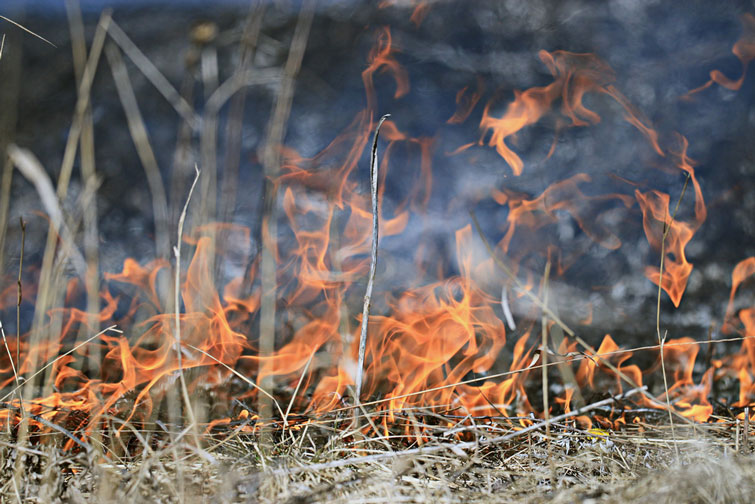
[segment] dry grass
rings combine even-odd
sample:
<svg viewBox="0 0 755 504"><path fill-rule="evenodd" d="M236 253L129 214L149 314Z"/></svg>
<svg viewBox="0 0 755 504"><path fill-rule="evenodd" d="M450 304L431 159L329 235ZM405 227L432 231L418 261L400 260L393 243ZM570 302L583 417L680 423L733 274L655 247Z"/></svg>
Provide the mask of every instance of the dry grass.
<svg viewBox="0 0 755 504"><path fill-rule="evenodd" d="M142 453L134 458L97 461L93 455L68 453L50 445L19 450L7 434L0 436L0 469L6 482L1 492L5 500L14 500L12 472L17 458L25 459L26 470L22 481L24 501L50 502L59 499L75 502L134 502L146 500L158 502L503 502L650 502L748 502L755 487L755 455L742 452L735 423L728 421L708 425L676 426L676 441L671 439L669 428L658 424L663 416L658 412L652 425L640 422L620 431L585 431L565 422L552 422L550 440L541 429L506 444L460 449L455 436L481 441L513 430L510 421L478 421L461 429L432 426L425 431L422 448L441 448L434 452L416 453L416 438L399 433L400 420L387 438L358 436L356 431L341 430L348 417L314 419L298 428L278 431L273 445L262 451L258 435L230 431L205 437L205 448L200 454L188 440L161 444L158 426L139 428L145 444ZM398 414L406 423L419 422L421 411ZM360 454L368 463L343 463ZM172 456L176 446L183 455L177 460ZM679 448L678 462L673 447ZM379 461L364 455L380 456ZM176 474L184 474L179 483Z"/></svg>

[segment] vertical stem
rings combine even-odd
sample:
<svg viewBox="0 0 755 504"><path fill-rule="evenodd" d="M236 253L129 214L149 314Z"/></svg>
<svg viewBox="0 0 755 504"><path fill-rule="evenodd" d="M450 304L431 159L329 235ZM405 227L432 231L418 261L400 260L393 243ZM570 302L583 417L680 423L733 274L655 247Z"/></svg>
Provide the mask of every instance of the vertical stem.
<svg viewBox="0 0 755 504"><path fill-rule="evenodd" d="M273 356L275 348L276 313L277 291L277 243L277 217L276 213L277 187L275 180L280 168L280 146L284 140L292 104L296 80L304 55L314 14L315 0L307 0L302 5L290 46L280 85L268 126L267 138L262 153L262 160L266 183L263 206L263 247L261 255L261 279L262 295L260 309L260 322L259 345L260 369L264 368L263 359ZM272 402L269 396L263 394L257 399L260 418L267 420L272 416ZM274 390L273 369L269 369L259 383L260 387L271 394Z"/></svg>
<svg viewBox="0 0 755 504"><path fill-rule="evenodd" d="M679 458L679 453L678 446L676 442L674 423L668 388L665 366L664 347L666 336L661 337L660 324L660 309L662 290L662 284L665 260L665 242L676 214L687 188L690 177L688 173L683 187L673 213L668 222L664 219L664 223L661 246L661 255L659 271L657 299L656 328L657 336L660 348L660 357L663 377L666 402L674 445L677 461Z"/></svg>
<svg viewBox="0 0 755 504"><path fill-rule="evenodd" d="M378 190L378 183L379 167L377 151L377 146L380 129L383 123L391 114L383 115L377 125L373 139L373 143L371 152L370 171L371 200L372 210L372 231L371 260L367 286L364 298L360 335L355 397L357 404L360 400L363 378L370 307L376 269L379 231Z"/></svg>
<svg viewBox="0 0 755 504"><path fill-rule="evenodd" d="M181 335L180 326L180 264L182 235L184 223L187 211L191 198L200 175L199 169L195 165L195 177L190 189L189 193L178 222L177 244L174 249L176 264L174 292L175 314L175 343L177 358L179 377L183 398L188 416L192 429L196 429L196 421L185 380L183 371ZM198 442L198 436L195 436L195 442Z"/></svg>

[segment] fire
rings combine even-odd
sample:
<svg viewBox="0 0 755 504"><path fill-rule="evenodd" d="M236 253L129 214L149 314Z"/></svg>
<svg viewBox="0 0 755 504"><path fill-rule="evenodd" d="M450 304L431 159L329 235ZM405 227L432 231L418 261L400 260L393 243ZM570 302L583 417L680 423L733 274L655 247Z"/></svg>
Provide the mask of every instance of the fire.
<svg viewBox="0 0 755 504"><path fill-rule="evenodd" d="M748 13L742 16L743 31L742 35L732 48L732 52L740 61L742 65L742 74L738 79L733 80L725 75L719 70L712 70L710 73L710 80L685 95L687 97L704 90L716 83L725 88L734 91L739 90L745 81L746 74L749 64L755 57L755 16Z"/></svg>
<svg viewBox="0 0 755 504"><path fill-rule="evenodd" d="M540 333L553 334L559 322L545 303L545 283L531 269L554 259L556 278L581 259L582 252L570 253L553 234L553 227L566 216L605 254L622 248L626 239L607 217L617 209L636 222L663 264L645 267L644 274L679 307L693 268L687 257L687 247L708 216L702 189L688 154L688 140L680 135L678 152L668 147L654 125L616 88L614 71L596 55L544 50L538 53L554 79L550 84L517 91L500 115L495 99L487 102L482 111L478 144L494 148L516 177L524 174L524 159L511 147L518 132L555 113L557 129L597 125L602 117L585 103L587 96L608 97L643 138L653 159L688 178L678 200L660 189L621 179L635 187L633 193L600 193L599 175L578 173L529 194L505 186L484 188L500 212L496 250L508 264L510 278L504 278L469 224L454 230L455 258L433 257L432 246L419 238L413 258L381 248L381 274L392 280L380 287L369 322L364 392L385 415L382 427L387 430L400 411L413 407L473 416L545 417L540 398L531 394L547 354L552 371L569 369L573 376L550 405L568 412L575 409L580 396L612 394L642 386L660 373L661 356L670 384L667 391L654 390L638 403L663 410L667 395L674 411L696 421L707 421L714 410L708 398L713 382L726 373L740 380L739 408L755 402L755 306L735 311L735 294L755 271L755 257L736 265L723 329L745 337L740 354L719 361L695 381L699 344L689 336L672 339L656 351L657 364L644 370L633 360L635 353L606 334L597 350L587 348L562 326L568 336L550 346L539 343ZM79 440L109 428L111 417L129 423L148 423L163 418L166 398L182 372L192 393L209 390L219 413L205 420L208 431L241 419L251 433L261 425L293 423L289 418L262 418L246 409L233 413L232 400L251 400L261 393L256 384L275 376L280 389L268 392L290 402L293 411L310 419L349 406L356 373L362 285L369 266L371 207L359 169L379 110L376 88L379 74L388 73L395 83L394 99L405 97L411 90L408 70L402 66L389 27L379 28L364 71L365 107L342 133L317 154L307 158L291 146L281 147L282 171L272 180L281 194L276 225L262 221L260 239L274 252L279 335L273 355L261 355L258 340L262 293L254 232L241 224L205 223L188 232L183 245L194 251L187 270L176 272L169 261L126 259L120 272L104 274L100 311L93 316L75 307L83 294L77 282L70 283L65 307L47 312L47 327L57 337L31 346L31 334L8 338L7 351L0 356L0 387L16 388L16 377L36 372L35 363L50 363L49 394L27 394L24 400L7 394L0 418L8 427L18 426L24 412L63 426ZM438 135L415 135L400 122L386 121L382 134L379 195L380 237L389 243L416 230L429 208ZM461 128L481 101L486 87L480 78L474 91L464 88L455 95L456 111L447 123ZM734 53L743 63L743 77L734 82L714 71L710 81L738 90L754 51L750 34L735 44ZM114 324L124 333L107 332L78 351L68 352L78 333ZM515 327L505 314L508 293L529 306ZM399 177L407 184L397 201L386 196L386 181ZM180 275L180 307L172 306L169 279ZM85 369L80 364L95 349L103 356L98 369ZM4 286L1 299L4 311L13 306L14 285ZM617 427L629 421L623 410L599 422ZM419 25L430 4L416 1L412 19ZM181 320L181 348L175 336L175 311ZM30 303L37 292L29 287L21 301ZM590 327L593 317L592 306L580 323ZM411 276L398 269L405 263L416 265ZM579 424L591 428L592 419L581 415ZM682 196L690 184L695 203ZM41 431L49 428L39 419L34 426Z"/></svg>
<svg viewBox="0 0 755 504"><path fill-rule="evenodd" d="M548 68L554 78L554 82L545 87L536 87L523 91L514 91L514 101L508 105L502 117L496 118L491 111L496 102L492 101L486 105L480 125L484 138L490 133L487 144L495 149L506 162L516 176L521 175L524 164L521 158L506 144L506 140L514 135L525 127L535 124L550 110L556 100L561 99L561 114L570 120L572 126L586 126L600 122L600 115L584 106L583 99L587 93L602 93L611 97L624 108L626 120L646 136L657 153L662 156L663 152L658 144L657 134L618 89L611 84L615 79L612 69L608 65L593 54L579 54L562 51L549 52L542 50L539 54L540 58Z"/></svg>

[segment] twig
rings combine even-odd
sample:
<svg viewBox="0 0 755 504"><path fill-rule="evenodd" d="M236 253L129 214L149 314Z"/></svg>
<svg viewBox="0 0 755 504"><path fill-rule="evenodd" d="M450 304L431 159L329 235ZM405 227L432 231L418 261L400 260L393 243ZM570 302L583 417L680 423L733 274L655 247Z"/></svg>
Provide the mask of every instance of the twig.
<svg viewBox="0 0 755 504"><path fill-rule="evenodd" d="M105 50L119 97L125 113L129 130L138 155L145 172L152 199L153 215L155 226L155 238L158 257L167 257L170 250L167 221L168 217L168 208L165 190L156 157L152 148L133 87L119 50L109 42Z"/></svg>
<svg viewBox="0 0 755 504"><path fill-rule="evenodd" d="M184 376L182 362L182 350L180 324L180 272L181 248L183 228L188 206L201 172L195 164L195 177L193 182L178 222L177 243L173 250L176 262L174 293L175 321L175 329L174 333L180 384L181 384L181 390L186 409L192 428L196 427L196 421L187 388ZM195 440L198 444L198 439L195 435Z"/></svg>
<svg viewBox="0 0 755 504"><path fill-rule="evenodd" d="M385 120L391 115L386 113L380 119L375 130L371 152L370 169L371 202L372 208L372 231L371 260L367 286L364 298L361 326L356 380L355 381L355 399L358 404L361 396L369 317L369 313L376 269L379 232L378 191L379 166L377 148L380 129Z"/></svg>
<svg viewBox="0 0 755 504"><path fill-rule="evenodd" d="M284 432L288 424L288 416L291 410L296 397L298 393L302 383L308 371L310 365L314 357L316 350L312 352L312 353L303 369L299 379L296 387L290 400L287 408L285 413L283 417L282 427Z"/></svg>
<svg viewBox="0 0 755 504"><path fill-rule="evenodd" d="M87 443L74 436L71 432L61 426L50 421L41 416L32 413L28 413L28 417L42 424L63 434L88 452L92 451L92 447ZM0 401L0 406L1 406L7 409L20 409L13 405Z"/></svg>
<svg viewBox="0 0 755 504"><path fill-rule="evenodd" d="M87 263L87 274L84 279L87 296L86 310L87 314L86 327L80 327L78 339L86 338L87 329L99 328L98 315L100 311L99 238L95 189L91 204L82 205L84 228L84 252ZM86 68L87 54L84 25L79 0L65 0L65 6L68 18L76 83L80 87ZM91 103L87 103L82 119L82 129L79 141L81 179L90 187L96 187L94 131ZM103 360L99 348L95 347L90 350L88 357L90 369L97 369ZM97 49L93 43L93 49Z"/></svg>
<svg viewBox="0 0 755 504"><path fill-rule="evenodd" d="M25 379L25 383L33 379L40 374L53 365L58 361L66 356L71 354L90 342L97 338L106 332L112 331L122 335L122 330L116 328L116 325L109 326L111 327L106 328L92 336L91 337L75 346L70 350L58 356L53 360L38 370L29 377ZM21 384L2 397L0 401L5 401L24 384Z"/></svg>
<svg viewBox="0 0 755 504"><path fill-rule="evenodd" d="M544 313L541 319L541 351L540 355L543 365L541 370L542 374L543 413L544 416L547 442L548 460L552 461L551 453L550 430L551 424L549 406L548 365L548 318ZM543 292L543 304L548 305L548 283L551 264L549 259L546 263L542 286ZM551 468L554 475L555 469L551 462ZM554 478L553 484L556 483Z"/></svg>
<svg viewBox="0 0 755 504"><path fill-rule="evenodd" d="M194 129L198 128L200 121L193 109L189 104L150 60L133 42L123 30L112 20L107 30L109 35L131 60L143 74L173 107L180 116Z"/></svg>
<svg viewBox="0 0 755 504"><path fill-rule="evenodd" d="M663 350L666 338L666 334L661 338L660 325L660 316L663 276L665 261L665 241L671 229L671 224L674 220L683 198L690 179L690 174L687 173L686 179L673 213L668 224L664 219L664 225L661 246L661 254L659 270L656 319L656 330L660 348L660 358L664 384L664 388L672 435L672 439L676 440L675 429L670 401L667 377L666 376L664 351ZM679 458L678 446L674 444L677 461Z"/></svg>
<svg viewBox="0 0 755 504"><path fill-rule="evenodd" d="M57 46L48 40L18 23L4 16L0 15L0 19L4 20L14 25L24 31L41 40L45 42L51 46L57 48Z"/></svg>
<svg viewBox="0 0 755 504"><path fill-rule="evenodd" d="M73 120L70 128L61 165L57 188L57 194L61 200L65 199L75 159L76 153L85 124L85 115L90 105L91 89L102 52L108 28L112 21L111 16L111 10L105 10L101 16L96 29L88 57L80 80Z"/></svg>
<svg viewBox="0 0 755 504"><path fill-rule="evenodd" d="M274 181L280 171L280 146L284 141L295 89L296 78L300 70L307 44L314 15L315 0L308 0L302 4L294 31L285 65L281 77L281 81L268 123L265 143L261 154L265 183L264 194L262 200L262 228L267 227L267 240L263 231L262 240L263 245L260 263L260 282L262 293L260 303L258 352L261 357L271 356L275 351L277 295L277 224L276 208L277 194L277 185ZM260 396L258 402L258 412L261 417L272 416L272 407L266 396ZM275 386L274 373L269 373L259 381L262 388L273 392ZM240 73L227 82L229 86L242 82L243 77ZM226 82L215 93L218 97ZM262 440L264 444L269 444L265 434Z"/></svg>
<svg viewBox="0 0 755 504"><path fill-rule="evenodd" d="M282 418L284 417L284 414L278 403L273 396L257 385L256 383L233 368L224 363L209 353L188 343L184 343L185 346L202 354L216 362L218 364L224 367L240 379L270 399L275 405Z"/></svg>
<svg viewBox="0 0 755 504"><path fill-rule="evenodd" d="M11 367L15 380L17 386L21 385L20 384L16 366L15 366L12 354L8 345L6 336L3 325L0 319L0 332L2 335L3 342L10 361ZM18 339L16 344L18 348Z"/></svg>
<svg viewBox="0 0 755 504"><path fill-rule="evenodd" d="M533 365L525 368L481 376L405 394L363 403L360 406L373 406L400 399L417 396L456 387L510 376L529 371L540 369L543 365ZM591 355L580 352L566 355L567 359L560 362L549 362L548 366L557 366L561 364L568 364L585 359L589 359L596 363L608 357L641 351L658 350L660 345L650 345L599 353L595 352ZM755 339L755 336L721 339L710 342L690 341L670 343L665 344L664 347L677 347L715 343L741 342L746 339ZM331 410L330 413L336 413L356 409L355 404ZM650 398L653 402L658 404L651 396Z"/></svg>
<svg viewBox="0 0 755 504"><path fill-rule="evenodd" d="M401 457L432 454L451 449L455 452L463 450L505 443L523 435L543 428L548 422L542 421L505 435L487 439L451 444L417 448L405 450L400 452L382 453L360 457L356 457L336 460L332 462L316 464L294 468L285 468L272 471L272 475L288 475L335 468L364 463L371 463ZM575 416L579 416L594 409L602 407L617 401L645 391L647 387L643 386L605 399L552 418L550 423L556 423Z"/></svg>
<svg viewBox="0 0 755 504"><path fill-rule="evenodd" d="M749 441L750 419L750 410L749 406L745 407L744 414L745 414L744 423L743 451L745 454L749 454Z"/></svg>
<svg viewBox="0 0 755 504"><path fill-rule="evenodd" d="M23 263L25 248L26 224L21 216L19 220L22 235L21 238L21 245L19 263L19 268L17 280L17 295L16 318L16 369L20 368L20 345L21 341L20 336L21 336L20 329L20 308L22 301L22 279Z"/></svg>
<svg viewBox="0 0 755 504"><path fill-rule="evenodd" d="M230 222L235 206L237 194L237 186L241 152L241 144L244 113L246 101L246 90L242 89L233 96L229 108L226 131L225 163L221 188L221 207L219 214L221 222ZM235 74L244 73L251 67L256 49L267 3L258 0L254 0L250 10L240 42L241 61L239 67L235 70Z"/></svg>

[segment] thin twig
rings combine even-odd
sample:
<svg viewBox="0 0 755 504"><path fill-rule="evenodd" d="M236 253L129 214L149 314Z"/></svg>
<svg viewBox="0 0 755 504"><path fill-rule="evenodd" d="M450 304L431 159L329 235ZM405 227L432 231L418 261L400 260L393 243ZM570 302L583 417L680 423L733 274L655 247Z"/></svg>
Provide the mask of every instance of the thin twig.
<svg viewBox="0 0 755 504"><path fill-rule="evenodd" d="M25 250L26 224L23 219L23 217L19 217L19 221L21 230L21 245L19 261L19 268L17 280L17 295L16 318L16 369L20 368L20 345L21 341L20 336L21 336L20 329L20 308L22 301L22 280L23 262Z"/></svg>
<svg viewBox="0 0 755 504"><path fill-rule="evenodd" d="M165 189L158 164L148 136L147 131L130 78L119 49L109 42L105 48L106 56L110 65L117 92L125 113L129 130L139 158L144 169L152 198L153 216L155 227L155 242L158 257L167 257L170 249L168 234L168 208Z"/></svg>
<svg viewBox="0 0 755 504"><path fill-rule="evenodd" d="M53 360L38 370L32 375L25 379L25 382L30 381L60 360L61 359L73 353L85 345L109 331L115 332L122 335L122 330L116 328L116 325L109 326L111 327L106 328L87 339L88 340L83 341L66 352L58 356ZM5 401L24 384L21 384L2 397L0 401Z"/></svg>
<svg viewBox="0 0 755 504"><path fill-rule="evenodd" d="M57 46L48 40L18 23L4 16L0 15L0 19L4 20L14 25L24 31L45 42L51 46L57 48Z"/></svg>
<svg viewBox="0 0 755 504"><path fill-rule="evenodd" d="M84 225L84 251L87 263L87 274L84 280L87 296L86 310L87 314L86 327L80 327L78 338L86 338L86 329L99 328L98 315L100 311L99 238L97 214L96 188L91 204L82 205ZM65 0L66 11L68 16L75 76L77 86L80 86L84 76L87 58L84 24L79 0ZM82 129L79 141L81 179L90 187L96 187L94 129L91 103L88 103L82 118ZM95 347L90 350L88 357L90 369L98 369L102 360L99 347Z"/></svg>
<svg viewBox="0 0 755 504"><path fill-rule="evenodd" d="M191 198L200 175L200 171L195 164L195 177L190 190L178 222L177 243L173 250L176 262L174 291L175 323L175 329L174 334L179 376L183 398L190 423L193 429L197 425L190 399L184 376L182 362L182 349L180 325L180 274L181 248L183 228L187 211ZM198 442L196 435L194 440Z"/></svg>
<svg viewBox="0 0 755 504"><path fill-rule="evenodd" d="M524 368L481 376L470 379L391 397L362 403L361 406L373 406L396 400L417 396L465 385L502 378L534 370L540 369L543 365L534 365ZM660 349L660 345L648 345L646 346L615 350L610 352L588 354L584 353L576 353L564 355L568 358L559 362L549 362L548 367L574 363L585 359L589 359L596 363L606 358L641 351L656 350ZM747 339L755 339L755 336L729 338L711 341L688 341L668 343L663 347L678 347L716 343L740 342ZM336 413L356 409L355 404L331 410L330 413ZM651 397L650 398L655 404L660 404Z"/></svg>
<svg viewBox="0 0 755 504"><path fill-rule="evenodd" d="M236 204L238 175L241 156L243 123L246 100L246 90L241 88L240 92L235 93L230 103L226 128L225 163L221 188L221 207L219 214L221 222L230 222ZM241 54L241 63L235 70L235 74L244 73L253 66L253 59L255 54L267 3L259 0L254 0L252 4L239 45Z"/></svg>
<svg viewBox="0 0 755 504"><path fill-rule="evenodd" d="M88 452L92 451L92 447L87 443L74 436L71 432L61 426L50 421L41 416L32 413L28 413L28 417L42 424L63 434ZM1 406L7 409L19 409L14 405L0 401L0 406Z"/></svg>
<svg viewBox="0 0 755 504"><path fill-rule="evenodd" d="M543 364L542 371L543 417L546 423L545 425L546 431L548 459L551 460L550 426L551 426L549 406L548 361L549 346L548 343L548 318L544 313L541 319L541 351L540 356ZM548 305L548 286L551 264L549 259L546 263L542 284L543 296L543 304Z"/></svg>
<svg viewBox="0 0 755 504"><path fill-rule="evenodd" d="M214 361L225 368L246 383L270 399L275 405L282 419L285 415L279 404L271 394L267 392L259 386L256 383L233 368L224 363L209 353L188 343L184 343L185 346L202 354Z"/></svg>
<svg viewBox="0 0 755 504"><path fill-rule="evenodd" d="M284 434L288 423L287 419L299 390L304 379L308 371L310 365L314 357L316 350L312 352L312 353L303 369L299 379L296 387L290 400L285 413L283 417L283 430Z"/></svg>
<svg viewBox="0 0 755 504"><path fill-rule="evenodd" d="M184 99L176 89L151 61L134 43L128 36L115 22L111 21L107 31L109 35L131 60L143 74L173 107L180 116L194 129L198 128L200 121L190 104Z"/></svg>
<svg viewBox="0 0 755 504"><path fill-rule="evenodd" d="M371 202L372 208L372 229L371 260L367 286L364 298L361 326L357 370L355 385L355 401L359 403L361 395L368 328L370 305L376 271L379 231L378 192L379 166L377 150L380 127L391 114L385 114L380 119L375 130L371 152L370 169Z"/></svg>
<svg viewBox="0 0 755 504"><path fill-rule="evenodd" d="M63 200L66 196L75 160L77 150L85 123L85 115L90 106L91 90L106 37L108 28L112 21L110 9L103 12L98 23L87 60L79 84L73 120L69 131L61 165L57 188L58 197Z"/></svg>
<svg viewBox="0 0 755 504"><path fill-rule="evenodd" d="M275 351L277 308L277 232L277 216L276 207L278 186L274 181L279 174L280 166L281 146L285 138L295 90L296 80L299 73L308 41L315 10L316 0L309 0L302 3L290 45L288 55L281 77L281 81L268 122L265 142L261 154L265 183L265 187L262 202L262 227L267 227L267 240L263 231L261 239L263 245L260 263L260 282L262 293L260 303L258 352L260 356L265 357L273 355ZM258 412L262 418L272 416L272 407L266 396L258 397ZM275 387L275 373L269 373L260 380L260 386L272 393ZM231 86L241 82L242 74L238 74L226 82ZM220 93L227 83L223 83L214 94L211 100ZM265 431L262 440L266 446L269 440Z"/></svg>
<svg viewBox="0 0 755 504"><path fill-rule="evenodd" d="M749 442L750 420L750 410L749 406L745 407L744 414L745 415L744 422L743 450L745 454L749 454Z"/></svg>
<svg viewBox="0 0 755 504"><path fill-rule="evenodd" d="M661 254L659 270L657 299L656 322L656 330L660 348L660 358L664 384L664 388L672 435L672 439L676 439L675 432L675 428L669 394L668 384L665 367L665 360L663 348L666 340L666 333L662 338L660 328L660 316L663 276L665 261L665 243L675 217L685 193L690 179L690 174L687 173L686 179L672 215L668 223L664 221L664 225L661 244ZM674 444L676 457L678 461L679 457L678 446Z"/></svg>
<svg viewBox="0 0 755 504"><path fill-rule="evenodd" d="M20 384L16 366L15 366L12 354L8 345L6 336L3 325L0 319L0 332L2 335L3 342L10 361L11 367L15 380L17 386L21 385ZM18 340L16 344L18 347Z"/></svg>

